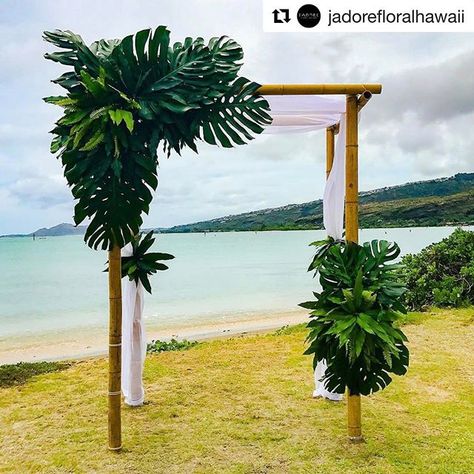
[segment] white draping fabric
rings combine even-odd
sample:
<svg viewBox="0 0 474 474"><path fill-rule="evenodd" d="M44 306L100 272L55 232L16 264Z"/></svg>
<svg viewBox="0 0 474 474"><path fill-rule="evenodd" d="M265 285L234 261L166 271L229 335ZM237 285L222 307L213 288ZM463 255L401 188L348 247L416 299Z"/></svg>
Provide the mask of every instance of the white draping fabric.
<svg viewBox="0 0 474 474"><path fill-rule="evenodd" d="M332 170L327 181L323 201L323 213L324 225L329 235L337 239L342 238L344 209L345 145L345 98L338 96L296 95L287 95L283 96L265 96L269 103L273 120L271 126L267 127L264 133L272 134L313 132L340 123L340 129L335 149L335 156ZM136 406L143 404L144 398L144 390L142 380L143 367L146 353L146 340L143 320L144 288L125 277L122 281L122 304L123 312L122 333L122 391L127 405ZM312 396L321 396L333 400L341 400L343 396L329 392L321 381L327 364L323 361L316 366L315 379L316 388ZM130 256L133 247L129 244L122 249L122 256Z"/></svg>
<svg viewBox="0 0 474 474"><path fill-rule="evenodd" d="M122 363L121 372L122 376L121 383L125 403L130 406L139 406L143 404L145 395L142 379L143 368L146 354L146 338L143 318L144 298L144 288L140 282L131 281L127 277L122 279ZM132 256L132 244L127 244L122 250L122 257Z"/></svg>
<svg viewBox="0 0 474 474"><path fill-rule="evenodd" d="M272 126L265 128L265 133L294 133L309 132L327 128L340 122L339 132L335 148L335 154L332 168L325 187L323 202L323 216L324 226L328 235L336 239L341 239L343 235L345 184L345 137L346 133L345 120L345 97L334 97L310 95L286 95L284 96L267 96L273 119ZM321 380L327 367L325 359L317 364L314 374L315 382L315 389L312 397L323 397L331 400L338 401L342 399L342 395L328 391Z"/></svg>
<svg viewBox="0 0 474 474"><path fill-rule="evenodd" d="M282 96L265 96L266 99L269 103L273 120L272 124L265 129L264 133L272 134L309 132L326 128L339 122L341 118L341 114L345 114L345 98L336 96L298 95L286 95Z"/></svg>
<svg viewBox="0 0 474 474"><path fill-rule="evenodd" d="M327 234L335 239L342 239L344 226L344 211L345 189L345 149L346 125L345 114L341 115L339 130L336 143L333 164L330 173L326 182L323 198L323 221Z"/></svg>

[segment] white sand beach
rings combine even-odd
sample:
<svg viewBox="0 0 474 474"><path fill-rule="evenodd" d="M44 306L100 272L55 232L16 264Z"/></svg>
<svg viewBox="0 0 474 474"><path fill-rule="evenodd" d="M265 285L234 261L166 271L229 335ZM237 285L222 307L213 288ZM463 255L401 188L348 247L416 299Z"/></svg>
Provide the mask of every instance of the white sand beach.
<svg viewBox="0 0 474 474"><path fill-rule="evenodd" d="M93 327L86 329L52 332L42 334L4 339L0 341L0 364L10 364L20 362L29 362L45 360L59 360L78 359L105 355L107 348L107 330L102 327ZM239 319L227 322L205 323L201 325L176 326L172 327L161 327L154 325L147 327L147 340L168 340L172 338L202 341L208 339L236 336L251 333L270 331L289 325L297 324L307 321L307 311L303 309L294 309L296 310L276 313L260 313L244 315Z"/></svg>

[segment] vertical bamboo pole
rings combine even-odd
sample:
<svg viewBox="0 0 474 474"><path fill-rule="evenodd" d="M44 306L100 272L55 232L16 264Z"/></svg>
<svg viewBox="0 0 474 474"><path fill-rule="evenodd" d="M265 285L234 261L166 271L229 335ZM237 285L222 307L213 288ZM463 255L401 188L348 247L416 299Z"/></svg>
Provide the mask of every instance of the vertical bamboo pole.
<svg viewBox="0 0 474 474"><path fill-rule="evenodd" d="M348 95L346 98L346 164L345 169L346 173L345 204L345 229L347 241L358 242L358 138L358 108L356 95ZM349 440L353 442L362 442L361 419L361 402L360 395L353 395L348 392L347 396L348 402L348 432Z"/></svg>
<svg viewBox="0 0 474 474"><path fill-rule="evenodd" d="M329 176L330 172L332 168L334 158L335 136L335 131L334 127L328 127L326 130L326 180Z"/></svg>
<svg viewBox="0 0 474 474"><path fill-rule="evenodd" d="M109 368L108 391L108 429L109 449L115 451L121 451L121 348L122 326L122 309L121 286L121 251L119 245L115 244L109 252Z"/></svg>

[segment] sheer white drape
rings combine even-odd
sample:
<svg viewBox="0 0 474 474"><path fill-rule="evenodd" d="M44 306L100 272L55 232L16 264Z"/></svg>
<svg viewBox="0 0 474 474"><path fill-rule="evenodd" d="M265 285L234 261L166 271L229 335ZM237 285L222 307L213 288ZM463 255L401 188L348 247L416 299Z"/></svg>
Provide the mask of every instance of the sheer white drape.
<svg viewBox="0 0 474 474"><path fill-rule="evenodd" d="M122 379L121 384L125 403L130 406L139 406L143 404L145 395L142 379L143 367L146 354L146 338L143 318L144 298L144 288L140 282L130 281L127 277L122 279ZM122 256L132 256L132 244L127 244L122 250Z"/></svg>
<svg viewBox="0 0 474 474"><path fill-rule="evenodd" d="M286 95L284 96L265 96L266 99L269 103L273 120L271 126L267 127L264 133L274 134L287 133L296 133L309 132L326 128L339 122L342 114L345 114L345 99L337 96L297 95Z"/></svg>
<svg viewBox="0 0 474 474"><path fill-rule="evenodd" d="M287 96L266 96L270 105L273 124L264 131L268 133L294 133L309 132L326 128L340 122L339 132L335 148L335 154L332 168L325 187L323 202L323 222L328 235L336 239L341 239L343 235L345 187L345 137L346 133L345 118L345 97L309 96L302 95L298 96L285 95ZM317 364L314 374L315 382L315 389L312 397L323 397L331 400L338 401L342 399L342 395L328 391L321 380L327 367L325 359Z"/></svg>
<svg viewBox="0 0 474 474"><path fill-rule="evenodd" d="M324 129L340 122L340 129L335 149L335 156L332 170L327 181L323 201L324 225L329 236L342 239L344 207L345 147L345 97L286 95L284 96L267 96L273 119L273 124L265 129L265 133L277 134L284 133L301 133ZM146 339L143 319L144 291L143 286L124 278L122 282L122 334L122 390L126 404L136 407L144 403L144 390L142 380L143 367L146 353ZM321 396L334 400L340 400L343 396L327 391L320 381L326 368L325 360L317 365L315 372L316 388L312 396ZM122 256L130 256L133 247L129 244L122 249Z"/></svg>

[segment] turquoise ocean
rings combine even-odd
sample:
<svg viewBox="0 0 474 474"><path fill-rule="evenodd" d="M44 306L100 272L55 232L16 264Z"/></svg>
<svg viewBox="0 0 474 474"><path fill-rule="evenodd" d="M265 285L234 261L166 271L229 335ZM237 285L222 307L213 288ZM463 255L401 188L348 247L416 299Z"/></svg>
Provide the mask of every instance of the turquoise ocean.
<svg viewBox="0 0 474 474"><path fill-rule="evenodd" d="M276 231L196 234L161 234L156 236L156 250L172 253L176 258L169 262L170 269L152 277L153 295L146 295L145 316L147 323L156 327L168 328L246 320L255 316L297 309L297 304L310 298L316 282L306 270L312 255L312 248L307 244L324 236L324 231ZM35 239L25 238L0 238L0 342L12 337L24 337L52 332L102 327L107 326L107 274L102 272L105 267L106 252L89 250L80 236L66 236ZM361 230L360 242L376 238L398 241L403 253L412 253L449 235L454 228L441 227L437 228L414 228Z"/></svg>

